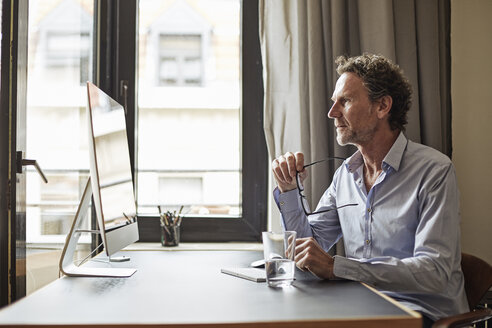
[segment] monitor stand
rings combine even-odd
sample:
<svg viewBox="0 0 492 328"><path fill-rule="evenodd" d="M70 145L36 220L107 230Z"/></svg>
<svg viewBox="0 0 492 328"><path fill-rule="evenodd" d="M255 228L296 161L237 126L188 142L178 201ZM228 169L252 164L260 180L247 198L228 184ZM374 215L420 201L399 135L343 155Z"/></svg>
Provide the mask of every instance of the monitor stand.
<svg viewBox="0 0 492 328"><path fill-rule="evenodd" d="M133 268L129 268L107 267L109 268L93 267L79 266L74 263L74 255L78 241L82 233L101 233L97 230L80 229L84 220L83 220L87 215L92 194L91 182L89 177L86 185L70 231L67 236L60 260L59 265L59 269L64 275L76 277L121 277L119 278L130 277L137 270ZM108 262L120 262L119 258L114 258L109 257Z"/></svg>

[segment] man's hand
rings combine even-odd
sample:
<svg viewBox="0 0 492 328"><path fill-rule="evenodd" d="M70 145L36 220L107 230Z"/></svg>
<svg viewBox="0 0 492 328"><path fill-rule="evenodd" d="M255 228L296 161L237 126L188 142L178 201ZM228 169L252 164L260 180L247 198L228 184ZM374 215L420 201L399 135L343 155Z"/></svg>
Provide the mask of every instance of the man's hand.
<svg viewBox="0 0 492 328"><path fill-rule="evenodd" d="M301 177L303 182L307 175L305 170L303 169L304 163L304 155L300 152L296 152L294 155L292 152L288 152L284 155L282 155L272 161L272 170L279 189L283 193L297 188L296 177L296 171L302 172Z"/></svg>
<svg viewBox="0 0 492 328"><path fill-rule="evenodd" d="M296 266L300 269L304 271L306 270L323 279L335 279L336 277L333 272L334 264L334 258L324 251L314 238L310 237L308 238L300 238L296 240L295 257Z"/></svg>

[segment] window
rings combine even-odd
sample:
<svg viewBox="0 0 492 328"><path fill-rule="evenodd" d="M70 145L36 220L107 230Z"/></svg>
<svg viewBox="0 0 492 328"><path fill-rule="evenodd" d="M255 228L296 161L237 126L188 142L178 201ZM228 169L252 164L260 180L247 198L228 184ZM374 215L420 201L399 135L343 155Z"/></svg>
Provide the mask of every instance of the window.
<svg viewBox="0 0 492 328"><path fill-rule="evenodd" d="M73 221L84 188L87 182L89 171L86 112L87 94L85 82L93 77L93 49L94 0L37 0L28 2L28 57L27 80L26 137L26 158L36 158L50 182L46 185L32 167L27 168L26 181L26 211L25 228L26 232L25 259L27 274L25 287L27 295L59 277L58 265L62 247ZM81 236L78 256L84 257L88 253L92 236L85 234ZM84 228L92 229L88 219ZM23 245L18 244L18 249L22 249Z"/></svg>
<svg viewBox="0 0 492 328"><path fill-rule="evenodd" d="M137 199L140 224L143 228L142 240L157 240L158 230L156 217L158 204L165 210L175 210L184 204L187 216L183 222L185 234L181 237L184 241L259 240L261 230L266 230L266 205L267 163L262 128L261 60L259 56L257 21L257 3L234 0L182 1L166 2L151 0L139 0L138 87L137 116L138 135L136 149L137 165Z"/></svg>
<svg viewBox="0 0 492 328"><path fill-rule="evenodd" d="M50 69L62 68L71 69L76 69L80 71L80 83L83 84L89 80L90 68L89 62L90 56L90 48L91 42L89 33L84 32L76 33L50 32L46 36L46 67Z"/></svg>
<svg viewBox="0 0 492 328"><path fill-rule="evenodd" d="M194 1L190 0L164 1L151 0L111 2L87 0L37 0L29 3L29 46L27 132L27 157L36 158L51 181L44 186L32 170L28 171L27 243L63 243L76 211L89 171L86 117L86 97L85 80L92 80L121 104L126 105L128 134L136 189L141 241L159 241L160 235L157 205L174 209L184 204L188 215L183 222L183 241L259 240L261 231L266 229L266 192L267 170L266 150L262 130L262 88L257 26L257 1L221 0ZM122 92L123 81L128 86L127 93ZM94 21L98 22L97 31L93 31Z"/></svg>
<svg viewBox="0 0 492 328"><path fill-rule="evenodd" d="M171 35L161 34L159 40L159 80L159 85L175 85L179 86L188 85L196 85L198 86L202 84L202 70L203 72L202 62L201 35Z"/></svg>
<svg viewBox="0 0 492 328"><path fill-rule="evenodd" d="M93 33L93 0L41 0L29 2L29 13L27 103L27 135L26 158L37 158L50 183L44 184L32 168L28 168L27 181L27 199L26 240L28 244L39 243L63 243L69 230L89 174L88 147L87 141L86 102L87 94L85 82L92 77ZM91 240L84 235L86 241Z"/></svg>
<svg viewBox="0 0 492 328"><path fill-rule="evenodd" d="M42 1L29 3L30 11L35 17L30 17L30 38L30 58L34 63L30 68L42 76L46 76L48 80L55 79L69 80L72 76L78 76L80 84L85 86L86 81L91 80L92 68L92 47L93 1L82 1L68 0L58 1L40 0Z"/></svg>
<svg viewBox="0 0 492 328"><path fill-rule="evenodd" d="M149 0L140 0L139 5L139 71L142 75L141 83L159 86L203 86L206 81L207 69L214 65L209 60L216 45L214 43L213 31L220 19L227 18L227 14L233 14L234 6L239 8L239 0L215 1L207 0L203 2L178 0L173 2ZM214 12L211 8L215 8L216 14L210 14ZM220 10L216 10L220 6L224 6Z"/></svg>

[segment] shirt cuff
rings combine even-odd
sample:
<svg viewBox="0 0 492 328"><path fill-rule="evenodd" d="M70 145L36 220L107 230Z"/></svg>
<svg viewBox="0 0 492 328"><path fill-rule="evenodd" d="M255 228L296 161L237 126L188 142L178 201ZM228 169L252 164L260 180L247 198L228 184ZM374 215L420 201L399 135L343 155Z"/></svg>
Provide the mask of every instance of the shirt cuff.
<svg viewBox="0 0 492 328"><path fill-rule="evenodd" d="M281 213L286 213L296 211L299 209L299 200L298 193L296 189L292 190L282 193L280 191L277 187L274 191L274 198Z"/></svg>
<svg viewBox="0 0 492 328"><path fill-rule="evenodd" d="M358 261L349 259L341 256L335 255L334 258L334 263L333 272L336 277L356 281L362 281L362 277L360 268L360 264Z"/></svg>

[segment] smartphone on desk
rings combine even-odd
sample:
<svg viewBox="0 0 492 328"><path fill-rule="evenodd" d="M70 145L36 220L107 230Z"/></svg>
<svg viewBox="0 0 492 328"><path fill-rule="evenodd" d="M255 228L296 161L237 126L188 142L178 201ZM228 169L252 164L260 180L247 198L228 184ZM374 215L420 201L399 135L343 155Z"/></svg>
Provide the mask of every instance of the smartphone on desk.
<svg viewBox="0 0 492 328"><path fill-rule="evenodd" d="M258 268L249 267L245 268L225 268L221 269L222 273L231 275L237 277L249 280L256 282L266 282L266 274L264 269Z"/></svg>

